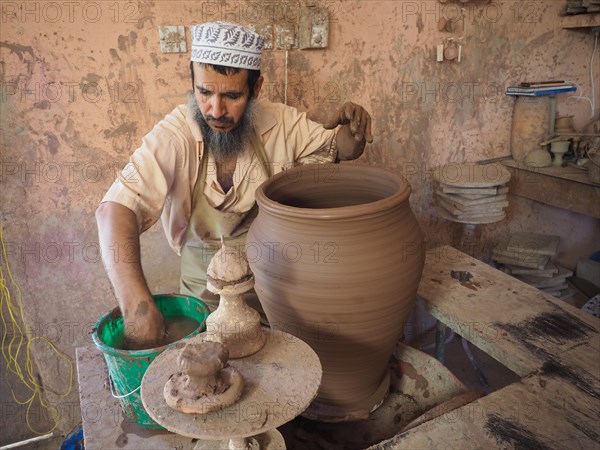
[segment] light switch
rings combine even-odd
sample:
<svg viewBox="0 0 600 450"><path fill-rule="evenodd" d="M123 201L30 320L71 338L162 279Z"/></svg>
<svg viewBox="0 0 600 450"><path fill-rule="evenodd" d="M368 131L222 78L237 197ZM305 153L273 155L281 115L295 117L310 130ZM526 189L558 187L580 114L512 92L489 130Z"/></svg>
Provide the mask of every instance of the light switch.
<svg viewBox="0 0 600 450"><path fill-rule="evenodd" d="M185 53L187 50L185 38L185 26L158 26L161 52L166 53Z"/></svg>
<svg viewBox="0 0 600 450"><path fill-rule="evenodd" d="M275 42L276 48L281 49L290 49L298 47L296 37L296 27L293 25L275 25Z"/></svg>
<svg viewBox="0 0 600 450"><path fill-rule="evenodd" d="M329 21L327 9L314 6L304 6L301 10L301 16L299 26L298 40L299 44L299 48L303 49L320 48L327 48L328 44Z"/></svg>
<svg viewBox="0 0 600 450"><path fill-rule="evenodd" d="M436 48L436 61L439 62L443 62L444 58L444 46L443 44L439 44Z"/></svg>

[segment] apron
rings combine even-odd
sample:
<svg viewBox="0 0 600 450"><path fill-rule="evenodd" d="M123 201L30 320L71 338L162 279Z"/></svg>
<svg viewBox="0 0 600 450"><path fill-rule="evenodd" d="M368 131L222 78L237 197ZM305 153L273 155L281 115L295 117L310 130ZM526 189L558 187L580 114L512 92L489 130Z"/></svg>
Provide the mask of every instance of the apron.
<svg viewBox="0 0 600 450"><path fill-rule="evenodd" d="M181 252L180 293L199 298L206 303L212 313L219 305L219 296L206 289L206 272L211 259L221 246L221 239L228 245L240 251L244 252L247 231L258 212L257 203L246 213L225 212L212 207L204 193L207 176L208 154L202 158L199 176L194 188L192 199L192 211L189 225L186 234L186 240ZM266 153L263 145L256 135L252 134L250 140L251 146L267 176L271 176L270 167L267 163ZM254 290L243 294L247 304L259 312L263 323L267 323L264 313Z"/></svg>

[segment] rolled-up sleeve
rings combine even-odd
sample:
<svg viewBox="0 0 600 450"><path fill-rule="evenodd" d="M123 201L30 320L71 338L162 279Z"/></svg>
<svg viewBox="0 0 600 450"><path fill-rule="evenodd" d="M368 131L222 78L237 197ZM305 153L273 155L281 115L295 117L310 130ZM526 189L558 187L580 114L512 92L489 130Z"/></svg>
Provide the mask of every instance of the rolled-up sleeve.
<svg viewBox="0 0 600 450"><path fill-rule="evenodd" d="M296 164L322 163L333 162L335 161L337 154L336 142L337 130L326 130L322 125L307 118L306 113L299 113L295 108L286 108L284 111L284 118L283 123L286 128L286 144L294 149L294 160Z"/></svg>
<svg viewBox="0 0 600 450"><path fill-rule="evenodd" d="M143 138L141 146L132 154L128 162L101 201L118 203L132 210L136 216L140 233L151 227L161 215L166 198L174 181L177 165L182 163L177 161L178 155L175 146L179 144L177 137L163 129L156 128Z"/></svg>

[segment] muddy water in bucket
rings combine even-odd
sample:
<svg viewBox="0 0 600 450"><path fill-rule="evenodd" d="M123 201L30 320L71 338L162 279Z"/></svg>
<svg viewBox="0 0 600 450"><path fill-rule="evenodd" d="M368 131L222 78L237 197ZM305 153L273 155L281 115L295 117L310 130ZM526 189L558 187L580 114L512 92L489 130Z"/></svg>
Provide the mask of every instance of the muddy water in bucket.
<svg viewBox="0 0 600 450"><path fill-rule="evenodd" d="M142 350L125 350L124 328L123 319L118 308L103 316L96 324L92 337L96 346L104 355L107 365L113 394L119 401L124 414L129 420L147 428L163 428L148 416L142 404L140 387L143 376L147 368L157 355L174 343L182 339L194 335L205 330L205 321L209 313L207 306L199 299L189 296L171 294L153 296L158 308L165 318L167 337L163 345L153 348Z"/></svg>

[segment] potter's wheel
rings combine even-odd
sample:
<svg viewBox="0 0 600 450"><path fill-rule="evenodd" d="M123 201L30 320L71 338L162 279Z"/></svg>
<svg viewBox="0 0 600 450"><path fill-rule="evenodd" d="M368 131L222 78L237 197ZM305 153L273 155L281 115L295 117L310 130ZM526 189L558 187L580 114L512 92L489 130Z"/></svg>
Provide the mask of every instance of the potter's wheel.
<svg viewBox="0 0 600 450"><path fill-rule="evenodd" d="M163 394L163 388L170 375L177 370L177 356L186 343L200 343L206 338L204 333L183 341L159 354L148 368L142 380L141 391L142 402L150 417L171 432L197 439L213 441L253 436L269 431L277 433L274 429L293 419L304 411L315 397L321 381L322 369L317 355L307 344L292 335L279 331L264 329L267 336L266 344L259 352L244 358L229 360L229 364L238 370L243 376L245 384L241 397L236 403L219 411L205 414L188 414L171 409L166 403Z"/></svg>

